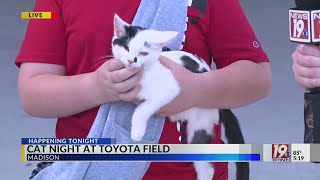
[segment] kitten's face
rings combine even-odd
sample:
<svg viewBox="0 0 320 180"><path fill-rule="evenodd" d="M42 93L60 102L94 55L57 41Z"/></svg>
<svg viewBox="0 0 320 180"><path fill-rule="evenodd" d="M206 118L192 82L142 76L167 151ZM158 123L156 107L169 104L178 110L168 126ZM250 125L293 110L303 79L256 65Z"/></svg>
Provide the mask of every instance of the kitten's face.
<svg viewBox="0 0 320 180"><path fill-rule="evenodd" d="M147 66L157 61L164 45L174 38L179 33L171 31L157 31L148 29L144 29L140 27L136 26L132 26L123 21L119 16L115 15L114 18L114 36L112 42L112 49L114 57L120 59L124 65L128 68L138 68L142 66Z"/></svg>

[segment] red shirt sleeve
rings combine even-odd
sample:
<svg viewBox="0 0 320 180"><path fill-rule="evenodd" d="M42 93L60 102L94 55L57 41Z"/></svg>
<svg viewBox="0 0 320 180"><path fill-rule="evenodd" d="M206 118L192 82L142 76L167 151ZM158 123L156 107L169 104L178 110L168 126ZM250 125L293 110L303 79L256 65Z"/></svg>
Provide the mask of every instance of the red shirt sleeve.
<svg viewBox="0 0 320 180"><path fill-rule="evenodd" d="M58 16L54 19L48 20L30 20L28 26L24 40L19 53L17 57L15 62L18 67L24 62L28 62L47 63L52 64L65 65L66 42L65 33L65 27L62 16L61 9L61 0L36 0L34 11L47 12L56 12Z"/></svg>
<svg viewBox="0 0 320 180"><path fill-rule="evenodd" d="M267 62L269 61L251 27L238 1L239 0L209 0L210 22L209 39L210 37L210 49L218 69L224 67L238 60L249 60L255 62Z"/></svg>

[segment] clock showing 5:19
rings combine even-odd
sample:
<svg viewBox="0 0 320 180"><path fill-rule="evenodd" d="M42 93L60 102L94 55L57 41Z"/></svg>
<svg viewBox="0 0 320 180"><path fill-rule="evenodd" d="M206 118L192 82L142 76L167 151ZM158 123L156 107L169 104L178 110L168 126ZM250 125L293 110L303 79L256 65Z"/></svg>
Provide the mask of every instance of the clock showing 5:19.
<svg viewBox="0 0 320 180"><path fill-rule="evenodd" d="M300 154L302 154L302 150L296 150L298 151L293 151L293 154L292 159L295 161L303 161L304 160L304 156L302 155Z"/></svg>

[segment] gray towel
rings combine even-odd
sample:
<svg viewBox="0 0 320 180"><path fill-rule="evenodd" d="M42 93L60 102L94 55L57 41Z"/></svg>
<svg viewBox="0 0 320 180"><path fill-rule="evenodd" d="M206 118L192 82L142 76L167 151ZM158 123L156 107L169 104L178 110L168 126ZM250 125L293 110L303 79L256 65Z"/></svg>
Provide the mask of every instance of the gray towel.
<svg viewBox="0 0 320 180"><path fill-rule="evenodd" d="M188 1L186 0L142 0L134 19L132 23L134 25L138 25L147 28L163 31L175 31L179 32L177 38L166 46L173 50L182 50L182 43L184 36L184 32L186 31L187 13Z"/></svg>
<svg viewBox="0 0 320 180"><path fill-rule="evenodd" d="M103 180L120 179L137 180L143 177L150 164L150 162L93 162L56 162L40 171L32 180L38 180L42 179L49 180L73 180L86 179ZM169 48L173 50L181 50L181 43L184 37L184 32L186 29L186 25L188 1L186 0L142 0L139 7L132 24L141 26L147 28L151 28L157 30L168 30L180 32L179 33L178 37L167 46ZM136 106L127 102L120 101L120 102L107 103L101 106L96 117L88 136L88 138L98 138L102 137L107 138L116 138L116 143L123 144L135 143L131 139L130 135L131 123L131 118ZM147 131L143 139L140 143L145 144L154 144L158 143L161 135L164 124L164 119L156 116L152 116L148 124Z"/></svg>

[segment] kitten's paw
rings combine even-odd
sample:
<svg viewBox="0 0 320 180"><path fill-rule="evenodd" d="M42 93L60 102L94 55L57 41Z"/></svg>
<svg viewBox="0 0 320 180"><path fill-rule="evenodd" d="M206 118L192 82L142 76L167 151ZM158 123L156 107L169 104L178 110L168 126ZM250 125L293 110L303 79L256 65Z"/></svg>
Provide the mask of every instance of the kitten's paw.
<svg viewBox="0 0 320 180"><path fill-rule="evenodd" d="M203 173L198 174L197 180L212 180L214 173L214 169L213 168L209 170L208 168L206 172L201 172Z"/></svg>
<svg viewBox="0 0 320 180"><path fill-rule="evenodd" d="M141 141L145 133L145 132L141 130L137 130L133 128L132 127L131 136L131 137L134 142L138 142Z"/></svg>
<svg viewBox="0 0 320 180"><path fill-rule="evenodd" d="M195 167L197 174L197 180L212 180L214 173L214 169L210 163L204 162L197 162L195 163Z"/></svg>
<svg viewBox="0 0 320 180"><path fill-rule="evenodd" d="M212 180L213 176L213 172L214 174L213 170L212 172L208 172L205 174L198 175L198 176L197 180Z"/></svg>
<svg viewBox="0 0 320 180"><path fill-rule="evenodd" d="M208 178L211 180L213 178L214 174L214 168L210 167L209 169L208 167Z"/></svg>

